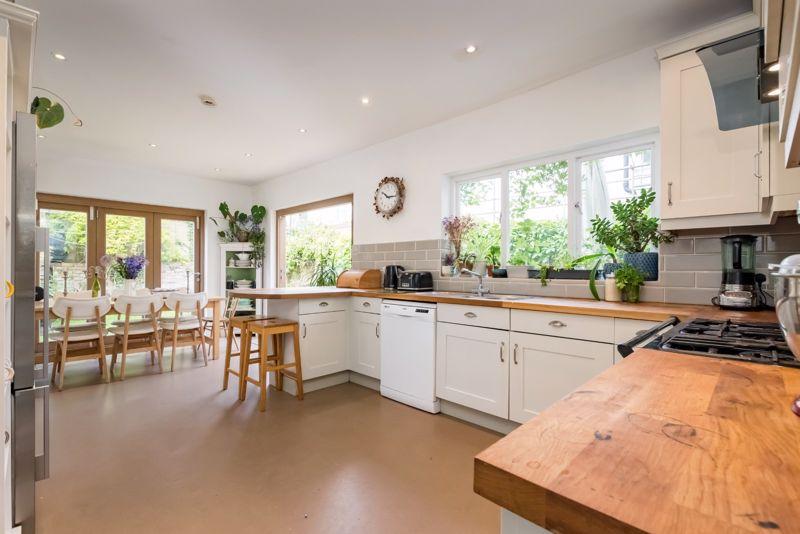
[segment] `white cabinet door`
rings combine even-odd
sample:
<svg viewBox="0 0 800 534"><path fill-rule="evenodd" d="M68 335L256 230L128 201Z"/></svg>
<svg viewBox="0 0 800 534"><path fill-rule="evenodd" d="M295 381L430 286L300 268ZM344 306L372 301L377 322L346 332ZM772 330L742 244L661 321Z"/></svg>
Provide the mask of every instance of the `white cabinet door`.
<svg viewBox="0 0 800 534"><path fill-rule="evenodd" d="M513 332L510 339L511 345L510 386L509 405L510 419L520 423L524 423L604 370L612 366L614 355L614 346L609 344Z"/></svg>
<svg viewBox="0 0 800 534"><path fill-rule="evenodd" d="M508 418L508 401L509 331L444 323L437 323L436 392L437 397L503 418Z"/></svg>
<svg viewBox="0 0 800 534"><path fill-rule="evenodd" d="M719 130L714 100L707 74L698 56L692 51L661 61L661 155L662 161L661 184L661 218L667 219L702 216L753 213L760 211L759 175L767 176L769 172L769 160L766 153L761 153L761 126L753 126L724 132Z"/></svg>
<svg viewBox="0 0 800 534"><path fill-rule="evenodd" d="M301 338L300 342L302 373L304 380L347 370L348 362L347 354L348 342L347 311L336 311L334 312L319 313L299 316Z"/></svg>
<svg viewBox="0 0 800 534"><path fill-rule="evenodd" d="M378 379L380 378L380 315L372 313L356 312L351 313L350 332L350 370Z"/></svg>

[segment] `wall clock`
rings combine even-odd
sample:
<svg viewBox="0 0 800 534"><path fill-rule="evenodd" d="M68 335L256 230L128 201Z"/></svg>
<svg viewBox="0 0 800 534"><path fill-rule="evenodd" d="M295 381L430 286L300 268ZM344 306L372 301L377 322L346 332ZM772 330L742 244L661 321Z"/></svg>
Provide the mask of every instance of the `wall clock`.
<svg viewBox="0 0 800 534"><path fill-rule="evenodd" d="M379 183L374 196L374 211L386 219L390 218L401 211L403 207L405 195L405 187L403 178L393 177L385 177Z"/></svg>

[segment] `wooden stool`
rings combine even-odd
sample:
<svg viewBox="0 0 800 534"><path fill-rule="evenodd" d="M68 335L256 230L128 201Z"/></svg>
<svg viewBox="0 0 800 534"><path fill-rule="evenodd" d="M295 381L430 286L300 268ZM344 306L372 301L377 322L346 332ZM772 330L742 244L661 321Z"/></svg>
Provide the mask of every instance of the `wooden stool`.
<svg viewBox="0 0 800 534"><path fill-rule="evenodd" d="M247 382L257 385L260 389L259 411L266 411L267 372L276 371L276 389L283 390L283 376L295 380L297 387L297 400L303 400L303 388L299 336L299 326L297 322L280 319L270 319L247 323L247 338L242 343L242 352L241 359L245 366L242 376L244 376L241 400L245 401ZM284 338L285 333L291 333L293 337L294 351L294 362L284 363ZM249 336L254 334L259 336L258 358L250 358L250 340ZM258 363L258 379L249 377L249 366L253 363ZM268 341L271 336L274 348L274 354L268 354Z"/></svg>
<svg viewBox="0 0 800 534"><path fill-rule="evenodd" d="M226 332L226 344L225 361L223 383L223 391L228 389L229 374L239 377L240 381L238 390L240 399L244 388L244 384L241 378L246 368L244 364L244 358L240 358L240 362L238 371L231 369L231 357L235 355L240 355L245 338L249 341L250 337L247 335L247 326L250 322L270 319L266 316L262 315L248 315L244 316L233 316L227 321ZM232 352L232 345L235 327L240 330L242 342L240 348L240 352Z"/></svg>

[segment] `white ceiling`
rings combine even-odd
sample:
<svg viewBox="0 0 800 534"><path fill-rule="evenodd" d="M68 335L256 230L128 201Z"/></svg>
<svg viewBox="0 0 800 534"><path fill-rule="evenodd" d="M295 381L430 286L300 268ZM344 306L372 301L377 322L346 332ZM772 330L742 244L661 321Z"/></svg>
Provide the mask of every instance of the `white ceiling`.
<svg viewBox="0 0 800 534"><path fill-rule="evenodd" d="M83 0L19 0L41 13L33 83L64 95L84 122L83 128L72 127L69 120L48 131L39 146L42 158L68 153L79 157L98 158L193 175L252 183L318 162L475 109L583 68L665 40L751 9L752 0L501 0L315 0L241 0L233 3L216 0ZM217 98L218 108L202 108L197 97L205 93ZM470 56L463 49L472 42L480 48ZM68 60L56 61L50 52L61 51ZM361 95L369 95L373 104L362 107Z"/></svg>

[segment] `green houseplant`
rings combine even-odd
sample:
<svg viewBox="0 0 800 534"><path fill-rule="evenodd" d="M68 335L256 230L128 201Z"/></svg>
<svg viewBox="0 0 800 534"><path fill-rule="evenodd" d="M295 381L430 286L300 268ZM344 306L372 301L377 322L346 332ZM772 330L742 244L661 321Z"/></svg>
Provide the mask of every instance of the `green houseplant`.
<svg viewBox="0 0 800 534"><path fill-rule="evenodd" d="M635 303L639 301L640 287L645 281L645 274L631 264L625 264L615 272L615 278L617 287L623 292L624 300L631 303Z"/></svg>
<svg viewBox="0 0 800 534"><path fill-rule="evenodd" d="M650 215L650 209L655 199L655 191L643 188L637 196L621 201L613 202L610 207L613 215L613 220L596 216L591 221L591 233L597 242L623 253L623 261L636 267L645 274L645 280L656 280L658 276L658 253L648 250L662 243L673 241L672 235L659 229L660 219Z"/></svg>
<svg viewBox="0 0 800 534"><path fill-rule="evenodd" d="M231 212L227 202L220 202L219 207L221 217L210 217L213 222L222 229L217 232L219 237L225 242L249 242L252 246L252 259L257 267L261 267L263 263L265 239L265 232L261 227L267 212L265 207L260 205L252 205L250 214L236 210Z"/></svg>
<svg viewBox="0 0 800 534"><path fill-rule="evenodd" d="M494 268L498 267L500 263L500 245L491 245L485 255L485 259L487 266L487 273L489 277L493 276L493 272Z"/></svg>

